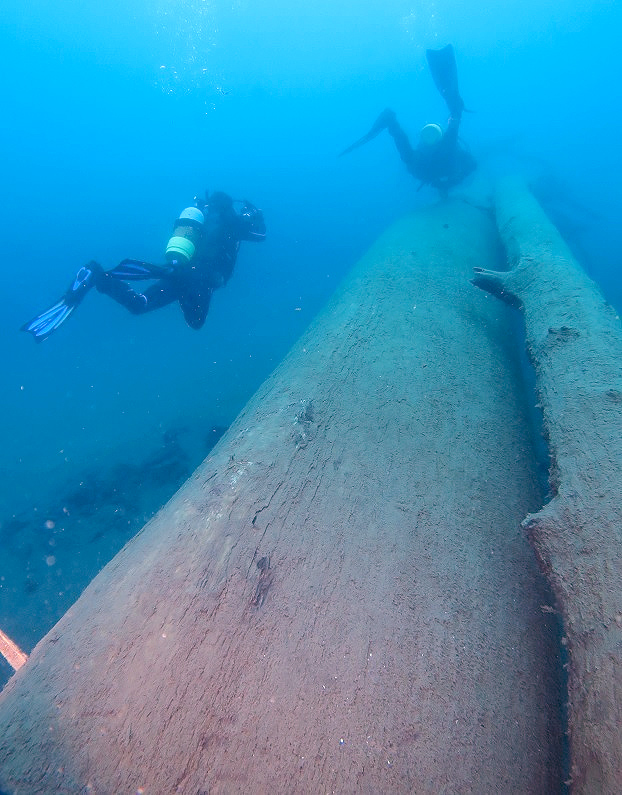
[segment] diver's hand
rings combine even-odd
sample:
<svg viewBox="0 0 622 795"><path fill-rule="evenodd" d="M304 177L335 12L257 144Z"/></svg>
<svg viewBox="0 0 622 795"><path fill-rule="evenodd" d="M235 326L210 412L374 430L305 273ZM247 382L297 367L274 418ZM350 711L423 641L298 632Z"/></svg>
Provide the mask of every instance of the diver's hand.
<svg viewBox="0 0 622 795"><path fill-rule="evenodd" d="M200 197L196 195L194 198L195 206L205 214L207 210L208 202Z"/></svg>
<svg viewBox="0 0 622 795"><path fill-rule="evenodd" d="M249 240L264 240L266 231L264 219L262 210L258 208L249 201L244 199L240 215L240 218L243 219L243 225L245 229L242 239Z"/></svg>
<svg viewBox="0 0 622 795"><path fill-rule="evenodd" d="M251 216L262 212L256 206L249 201L245 199L243 201L243 205L241 211L241 215Z"/></svg>

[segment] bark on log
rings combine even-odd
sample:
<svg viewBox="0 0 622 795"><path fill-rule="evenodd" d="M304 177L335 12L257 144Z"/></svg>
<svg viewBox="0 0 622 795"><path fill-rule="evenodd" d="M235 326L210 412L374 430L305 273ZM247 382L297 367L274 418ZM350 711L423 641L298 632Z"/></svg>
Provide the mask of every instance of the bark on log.
<svg viewBox="0 0 622 795"><path fill-rule="evenodd" d="M556 596L563 617L569 654L569 723L572 791L578 793L607 793L617 795L622 791L622 338L619 318L572 256L566 244L521 180L507 179L498 186L496 204L498 224L512 270L495 274L480 268L474 283L523 309L528 351L536 371L538 396L551 455L551 491L554 497L542 510L527 517L524 524Z"/></svg>
<svg viewBox="0 0 622 795"><path fill-rule="evenodd" d="M540 609L549 593L519 521L540 504L519 373L515 363L505 307L467 283L475 264L495 266L501 257L496 230L485 214L463 203L448 203L400 221L386 233L355 268L326 309L254 397L207 460L163 510L116 556L40 644L0 697L0 786L11 792L182 793L288 792L547 793L559 791L561 755L556 623Z"/></svg>

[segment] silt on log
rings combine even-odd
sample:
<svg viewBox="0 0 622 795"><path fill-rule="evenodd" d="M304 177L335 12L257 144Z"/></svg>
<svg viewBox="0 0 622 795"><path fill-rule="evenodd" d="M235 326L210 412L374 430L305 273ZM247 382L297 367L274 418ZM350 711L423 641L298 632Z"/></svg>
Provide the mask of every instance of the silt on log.
<svg viewBox="0 0 622 795"><path fill-rule="evenodd" d="M498 266L500 252L496 228L486 214L461 202L448 202L407 218L390 228L355 267L333 299L251 401L196 474L100 574L34 651L0 696L0 787L19 793L92 791L97 793L400 792L552 793L560 787L560 727L555 624L543 610L548 592L519 522L539 504L535 467L506 307L468 284L474 265Z"/></svg>

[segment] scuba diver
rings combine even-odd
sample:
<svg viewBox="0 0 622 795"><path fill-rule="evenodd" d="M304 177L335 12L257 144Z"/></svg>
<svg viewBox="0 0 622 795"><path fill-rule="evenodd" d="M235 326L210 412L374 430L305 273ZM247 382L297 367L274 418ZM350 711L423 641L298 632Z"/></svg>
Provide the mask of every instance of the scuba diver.
<svg viewBox="0 0 622 795"><path fill-rule="evenodd" d="M166 249L167 264L159 265L126 259L107 272L93 260L78 271L71 286L59 301L20 328L32 334L36 342L42 342L66 321L93 286L101 293L106 294L134 314L143 314L178 301L188 326L198 330L205 323L213 290L224 286L232 275L241 241L264 241L265 227L262 211L247 201L242 202L240 211L236 212L233 199L225 193L215 192L210 195L206 191L205 200L195 198L195 206L184 209L175 223L173 232ZM151 280L156 282L142 292L135 291L127 282Z"/></svg>
<svg viewBox="0 0 622 795"><path fill-rule="evenodd" d="M388 108L382 112L366 135L341 152L340 156L345 155L376 137L385 128L393 138L399 154L411 174L421 181L419 189L425 185L430 185L438 189L442 196L446 195L448 190L462 181L476 169L476 162L472 155L458 143L458 133L464 106L458 87L457 69L452 44L438 50L426 50L426 56L435 85L448 106L450 116L445 133L439 124L427 124L422 128L418 146L413 150L406 134L398 123L394 112Z"/></svg>

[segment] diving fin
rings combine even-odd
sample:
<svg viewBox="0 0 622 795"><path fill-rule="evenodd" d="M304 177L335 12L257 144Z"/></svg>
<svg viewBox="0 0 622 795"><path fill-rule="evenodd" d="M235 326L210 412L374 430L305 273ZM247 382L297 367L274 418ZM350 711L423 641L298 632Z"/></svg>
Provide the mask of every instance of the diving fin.
<svg viewBox="0 0 622 795"><path fill-rule="evenodd" d="M72 284L62 298L52 306L22 326L20 330L31 333L36 342L41 342L46 339L69 318L75 309L82 301L89 290L93 287L98 271L102 269L97 263L92 262L81 268L76 275Z"/></svg>
<svg viewBox="0 0 622 795"><path fill-rule="evenodd" d="M112 278L130 281L137 280L159 279L173 272L174 268L171 266L148 263L132 259L125 259L116 266L105 273Z"/></svg>
<svg viewBox="0 0 622 795"><path fill-rule="evenodd" d="M450 44L443 48L438 50L426 49L426 56L432 77L439 92L445 101L452 117L459 118L464 108L464 103L459 93L457 68L453 46Z"/></svg>
<svg viewBox="0 0 622 795"><path fill-rule="evenodd" d="M67 319L72 312L74 308L68 305L63 297L62 299L47 310L33 319L28 323L23 325L20 330L30 332L33 336L36 342L42 342Z"/></svg>
<svg viewBox="0 0 622 795"><path fill-rule="evenodd" d="M395 121L395 112L387 108L378 117L367 134L342 151L339 155L340 157L349 153L361 146L372 140Z"/></svg>

